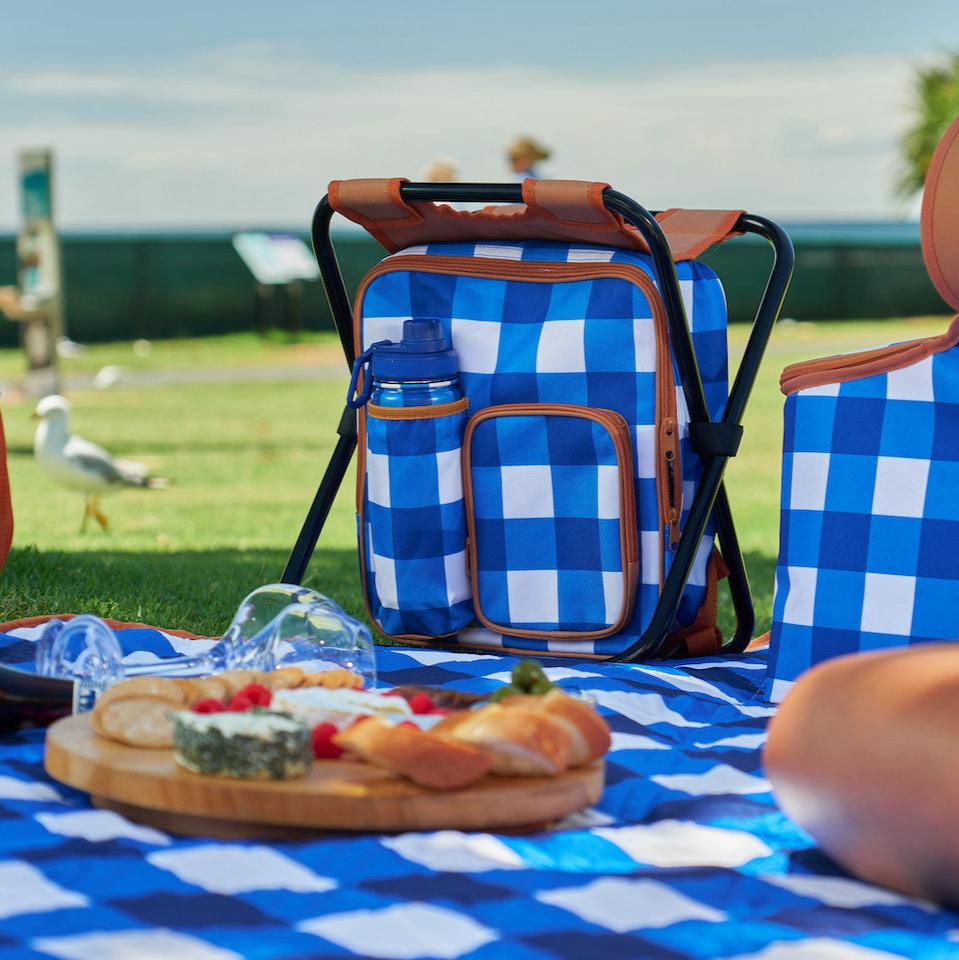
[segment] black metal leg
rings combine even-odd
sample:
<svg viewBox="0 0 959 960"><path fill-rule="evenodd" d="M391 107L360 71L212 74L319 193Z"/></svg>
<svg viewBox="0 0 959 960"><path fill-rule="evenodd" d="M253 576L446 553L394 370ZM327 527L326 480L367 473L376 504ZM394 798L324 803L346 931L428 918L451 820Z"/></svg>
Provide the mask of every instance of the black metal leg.
<svg viewBox="0 0 959 960"><path fill-rule="evenodd" d="M285 583L297 584L301 583L321 532L350 463L357 444L356 413L351 408L345 408L338 429L338 440L326 470L286 565L281 580Z"/></svg>
<svg viewBox="0 0 959 960"><path fill-rule="evenodd" d="M755 622L755 616L746 568L738 540L724 483L718 492L713 511L719 545L728 573L728 583L736 618L736 629L732 639L723 646L723 653L741 653L752 639Z"/></svg>

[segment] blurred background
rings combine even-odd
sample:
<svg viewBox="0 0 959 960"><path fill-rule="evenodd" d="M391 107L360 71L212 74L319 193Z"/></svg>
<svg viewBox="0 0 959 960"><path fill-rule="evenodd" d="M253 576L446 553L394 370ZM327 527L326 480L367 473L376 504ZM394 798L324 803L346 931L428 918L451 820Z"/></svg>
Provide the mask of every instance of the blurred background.
<svg viewBox="0 0 959 960"><path fill-rule="evenodd" d="M321 290L302 247L313 207L332 178L372 176L498 181L521 177L523 144L537 176L606 180L652 209L680 206L745 208L783 222L797 243L797 271L747 426L747 444L729 476L761 605L768 605L776 547L780 402L775 380L785 362L943 330L945 308L926 276L919 247L919 190L935 141L959 109L959 9L954 0L837 0L653 3L611 0L589 6L566 0L333 4L287 0L220 3L35 0L5 7L0 39L0 283L0 373L18 529L0 600L9 616L71 608L209 630L251 585L277 577L319 477L342 402L344 371ZM119 455L133 454L171 478L169 491L123 493L109 537L78 534L67 496L37 472L32 455L29 323L31 270L54 248L57 260L55 386L74 400L73 426ZM749 321L770 259L763 244L744 237L708 257L725 281L733 321ZM313 580L359 611L348 490L314 566ZM336 229L341 265L351 285L383 254L373 241L341 221ZM30 207L49 185L49 210ZM731 335L735 353L745 336L740 323ZM270 256L291 274L270 275Z"/></svg>

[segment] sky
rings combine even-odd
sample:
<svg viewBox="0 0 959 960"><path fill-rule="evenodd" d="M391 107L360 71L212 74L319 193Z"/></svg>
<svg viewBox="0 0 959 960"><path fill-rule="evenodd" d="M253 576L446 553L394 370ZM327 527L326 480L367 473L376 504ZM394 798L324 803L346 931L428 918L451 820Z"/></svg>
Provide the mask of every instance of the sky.
<svg viewBox="0 0 959 960"><path fill-rule="evenodd" d="M651 208L694 206L743 208L787 220L886 219L916 213L893 196L899 139L911 116L913 71L959 45L958 0L682 0L551 0L402 0L270 0L138 0L0 0L0 230L14 230L19 218L15 152L22 147L53 146L57 156L57 220L64 230L281 226L304 228L329 179L357 176L417 176L434 155L455 157L464 180L506 180L504 146L518 134L532 134L554 150L544 175L607 181Z"/></svg>

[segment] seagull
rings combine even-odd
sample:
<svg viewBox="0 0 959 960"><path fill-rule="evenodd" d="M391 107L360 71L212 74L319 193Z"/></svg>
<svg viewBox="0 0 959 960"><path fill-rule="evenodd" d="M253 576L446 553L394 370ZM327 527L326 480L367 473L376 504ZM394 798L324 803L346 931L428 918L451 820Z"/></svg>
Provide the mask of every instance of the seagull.
<svg viewBox="0 0 959 960"><path fill-rule="evenodd" d="M71 435L69 428L70 403L63 396L51 395L40 400L32 416L40 420L34 439L34 455L39 466L61 485L81 491L86 495L85 511L81 527L81 533L92 516L105 532L108 527L108 518L101 512L99 502L100 494L114 488L125 486L155 489L166 488L167 482L164 478L148 476L147 468L143 464L115 458L105 449L79 436Z"/></svg>

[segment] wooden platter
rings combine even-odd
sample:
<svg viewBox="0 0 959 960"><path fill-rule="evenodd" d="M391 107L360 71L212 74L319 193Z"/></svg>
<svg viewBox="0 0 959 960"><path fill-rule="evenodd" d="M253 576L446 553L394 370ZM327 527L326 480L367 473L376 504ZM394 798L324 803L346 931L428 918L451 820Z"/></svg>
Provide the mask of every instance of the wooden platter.
<svg viewBox="0 0 959 960"><path fill-rule="evenodd" d="M532 829L598 802L605 784L603 760L555 777L502 777L489 775L459 791L432 791L367 764L340 759L314 762L309 776L291 781L252 781L197 775L177 766L172 751L134 748L102 738L93 731L88 714L60 719L47 730L45 768L54 779L90 793L96 805L118 810L127 818L175 833L227 837L298 834L304 830L394 831L448 829L480 830L525 827Z"/></svg>

